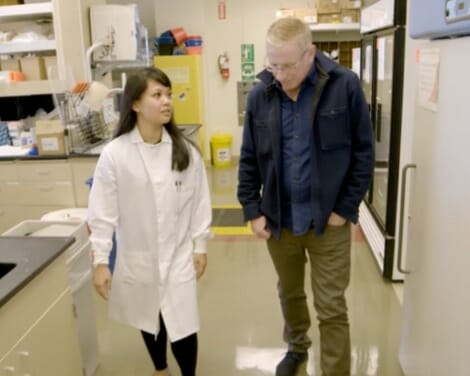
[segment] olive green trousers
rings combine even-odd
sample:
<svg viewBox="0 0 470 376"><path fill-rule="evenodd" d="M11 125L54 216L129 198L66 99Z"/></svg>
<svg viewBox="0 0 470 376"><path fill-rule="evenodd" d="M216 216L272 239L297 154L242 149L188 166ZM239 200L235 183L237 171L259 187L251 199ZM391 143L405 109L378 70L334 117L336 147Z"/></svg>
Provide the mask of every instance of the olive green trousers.
<svg viewBox="0 0 470 376"><path fill-rule="evenodd" d="M312 343L308 333L311 323L305 289L305 266L309 262L310 266L311 284L314 300L314 305L319 323L320 341L320 364L323 376L345 376L350 375L350 338L345 291L350 281L350 260L351 236L349 222L342 226L328 226L323 234L315 237L313 230L302 236L295 236L290 230L282 229L280 241L272 238L267 241L268 247L278 278L278 291L284 322L284 340L288 343L288 351L306 352Z"/></svg>

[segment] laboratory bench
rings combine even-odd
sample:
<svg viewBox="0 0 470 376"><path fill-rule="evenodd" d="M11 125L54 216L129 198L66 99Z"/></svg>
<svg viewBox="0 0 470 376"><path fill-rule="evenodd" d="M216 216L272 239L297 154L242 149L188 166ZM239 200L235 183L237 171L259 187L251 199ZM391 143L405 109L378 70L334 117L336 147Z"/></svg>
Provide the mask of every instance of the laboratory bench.
<svg viewBox="0 0 470 376"><path fill-rule="evenodd" d="M6 303L19 291L63 252L74 242L74 238L57 238L59 237L48 238L8 237L4 236L0 238L0 308Z"/></svg>
<svg viewBox="0 0 470 376"><path fill-rule="evenodd" d="M64 251L73 243L73 237L36 238L20 237L0 237L0 332L2 336L0 343L0 369L6 374L25 374L59 375L66 371L67 375L79 376L83 374L83 368L75 323L72 295L69 285Z"/></svg>
<svg viewBox="0 0 470 376"><path fill-rule="evenodd" d="M101 151L107 142L103 142L83 153L72 153L68 155L6 155L0 152L0 234L9 228L24 220L31 219L39 219L44 215L50 212L70 208L84 208L88 206L89 187L85 182L93 176L96 164ZM199 125L177 125L186 136L197 142Z"/></svg>
<svg viewBox="0 0 470 376"><path fill-rule="evenodd" d="M85 153L59 156L0 156L0 233L20 222L27 219L39 219L46 213L66 208L87 207L89 188L85 181L93 176L99 154L93 154Z"/></svg>

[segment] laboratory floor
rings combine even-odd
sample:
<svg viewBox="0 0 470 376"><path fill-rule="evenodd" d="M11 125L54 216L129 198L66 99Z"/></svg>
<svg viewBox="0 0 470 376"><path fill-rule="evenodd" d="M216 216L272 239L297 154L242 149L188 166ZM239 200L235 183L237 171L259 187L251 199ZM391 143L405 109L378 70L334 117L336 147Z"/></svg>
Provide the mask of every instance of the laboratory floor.
<svg viewBox="0 0 470 376"><path fill-rule="evenodd" d="M282 338L282 320L276 290L276 277L264 242L249 235L231 234L215 235L208 245L208 269L199 284L199 298L201 321L197 376L236 376L274 375L276 365L286 351ZM347 293L351 328L352 352L351 376L402 376L397 357L400 327L400 302L393 285L383 280L365 241L356 228L352 248L352 278ZM153 369L139 332L135 329L108 320L105 302L95 295L101 360L95 376L153 376ZM236 168L214 169L208 166L208 176L215 206L235 207ZM319 337L315 312L311 310L312 324L310 331L313 342L308 362L298 375L320 376L319 361ZM169 365L172 376L181 375L169 350ZM311 290L307 289L308 300L312 302Z"/></svg>

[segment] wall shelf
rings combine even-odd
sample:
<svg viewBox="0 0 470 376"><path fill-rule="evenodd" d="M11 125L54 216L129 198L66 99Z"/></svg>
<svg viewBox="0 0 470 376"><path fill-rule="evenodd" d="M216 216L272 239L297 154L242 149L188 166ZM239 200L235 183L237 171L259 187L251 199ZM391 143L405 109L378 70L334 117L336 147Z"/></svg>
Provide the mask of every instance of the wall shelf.
<svg viewBox="0 0 470 376"><path fill-rule="evenodd" d="M16 5L0 6L0 24L4 30L3 25L11 26L13 30L22 28L20 23L40 21L44 19L51 20L53 28L54 40L43 39L32 42L0 42L0 54L26 54L30 52L42 55L57 55L58 79L51 82L46 80L13 82L0 82L0 109L2 108L1 97L8 97L50 94L67 88L65 82L69 85L73 82L83 80L86 76L87 69L85 56L85 52L89 45L89 16L88 11L90 6L96 4L104 4L107 0L43 0L43 2Z"/></svg>
<svg viewBox="0 0 470 376"><path fill-rule="evenodd" d="M25 81L5 83L4 82L0 83L0 97L24 96L29 95L36 95L51 94L53 90L51 89L62 91L66 89L65 81L35 80L30 81Z"/></svg>
<svg viewBox="0 0 470 376"><path fill-rule="evenodd" d="M31 19L31 17L52 16L53 10L52 2L46 2L42 3L35 3L19 5L0 6L0 19L4 22L14 22Z"/></svg>
<svg viewBox="0 0 470 376"><path fill-rule="evenodd" d="M25 42L6 42L0 43L0 54L9 54L22 53L33 52L52 51L56 50L56 40L35 40L37 41Z"/></svg>
<svg viewBox="0 0 470 376"><path fill-rule="evenodd" d="M45 2L43 3L35 3L18 5L0 6L0 23L10 23L38 19L42 17L48 17L52 18L53 12L53 6L52 2ZM56 44L55 40L35 40L37 41L25 42L4 42L0 43L0 54L11 54L29 52L52 51L56 50Z"/></svg>
<svg viewBox="0 0 470 376"><path fill-rule="evenodd" d="M360 29L360 23L322 23L320 24L310 24L310 28L312 31L319 32L352 31L359 31Z"/></svg>
<svg viewBox="0 0 470 376"><path fill-rule="evenodd" d="M361 39L360 28L360 23L320 23L318 24L310 24L310 29L313 35L313 40L315 44L319 41L358 41Z"/></svg>

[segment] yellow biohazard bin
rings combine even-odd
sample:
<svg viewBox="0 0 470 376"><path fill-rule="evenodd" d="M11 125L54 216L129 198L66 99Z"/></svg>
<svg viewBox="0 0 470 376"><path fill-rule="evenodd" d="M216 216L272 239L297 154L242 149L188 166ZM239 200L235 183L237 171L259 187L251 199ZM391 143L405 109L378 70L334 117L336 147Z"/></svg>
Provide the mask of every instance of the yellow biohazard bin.
<svg viewBox="0 0 470 376"><path fill-rule="evenodd" d="M211 160L212 164L216 167L226 167L231 166L231 152L232 136L229 134L215 134L210 137Z"/></svg>

